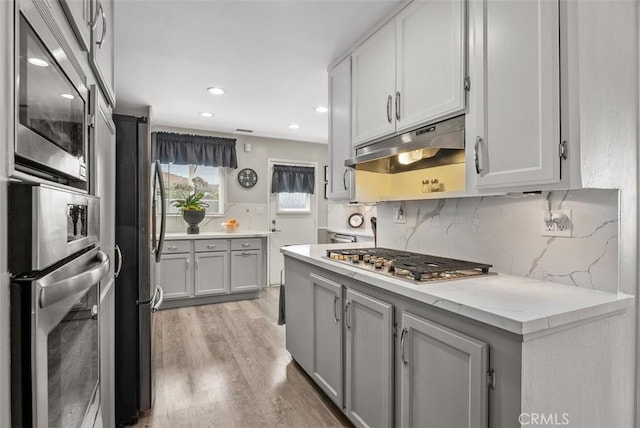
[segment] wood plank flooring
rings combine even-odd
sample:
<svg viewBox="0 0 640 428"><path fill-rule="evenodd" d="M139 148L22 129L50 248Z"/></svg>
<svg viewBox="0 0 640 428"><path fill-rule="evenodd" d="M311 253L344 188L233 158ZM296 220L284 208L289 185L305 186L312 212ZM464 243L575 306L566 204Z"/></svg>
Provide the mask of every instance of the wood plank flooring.
<svg viewBox="0 0 640 428"><path fill-rule="evenodd" d="M143 415L136 426L145 427L353 427L340 410L318 389L285 349L284 327L276 324L279 287L263 289L259 299L165 310L154 315L153 337L155 378L155 401L153 409Z"/></svg>

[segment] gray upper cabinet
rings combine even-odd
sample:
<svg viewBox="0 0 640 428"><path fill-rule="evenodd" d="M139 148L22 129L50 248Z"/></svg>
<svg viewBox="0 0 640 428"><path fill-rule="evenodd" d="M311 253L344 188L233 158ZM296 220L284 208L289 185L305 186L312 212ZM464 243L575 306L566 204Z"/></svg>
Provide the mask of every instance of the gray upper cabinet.
<svg viewBox="0 0 640 428"><path fill-rule="evenodd" d="M224 251L218 252L210 252L196 253L194 256L194 274L195 296L218 294L222 294L228 292L228 286L229 282L228 277L228 252Z"/></svg>
<svg viewBox="0 0 640 428"><path fill-rule="evenodd" d="M401 427L486 427L488 423L487 388L486 384L488 365L488 345L448 328L405 312L402 316L402 325L400 358L401 370Z"/></svg>
<svg viewBox="0 0 640 428"><path fill-rule="evenodd" d="M469 176L475 177L477 189L535 186L560 182L560 49L559 45L560 31L559 0L530 0L515 2L484 0L470 2L470 58L471 90L474 94L468 119L467 137L468 159Z"/></svg>
<svg viewBox="0 0 640 428"><path fill-rule="evenodd" d="M89 52L89 48L91 39L91 25L92 19L91 0L60 0L60 4L81 47L84 51Z"/></svg>
<svg viewBox="0 0 640 428"><path fill-rule="evenodd" d="M92 127L90 131L91 146L93 149L91 153L91 176L90 187L91 193L101 198L100 211L100 234L102 251L106 253L111 261L110 268L110 278L114 273L114 269L118 268L115 256L115 158L116 154L115 125L111 117L111 110L100 94L95 85L91 86L91 101L90 110Z"/></svg>
<svg viewBox="0 0 640 428"><path fill-rule="evenodd" d="M351 57L347 57L329 71L329 156L330 170L328 188L328 199L335 200L352 200L355 195L355 175L353 169L345 167L344 161L352 157L351 132Z"/></svg>
<svg viewBox="0 0 640 428"><path fill-rule="evenodd" d="M101 89L110 105L115 108L115 83L114 60L114 0L94 0L93 13L94 19L92 23L90 57L90 63Z"/></svg>
<svg viewBox="0 0 640 428"><path fill-rule="evenodd" d="M388 427L393 426L393 323L393 306L389 304L353 290L347 288L344 321L346 332L346 412L350 420L358 427Z"/></svg>
<svg viewBox="0 0 640 428"><path fill-rule="evenodd" d="M321 276L311 273L310 278L312 286L313 300L313 377L318 384L337 406L343 407L343 372L342 357L343 353L342 294L342 285Z"/></svg>

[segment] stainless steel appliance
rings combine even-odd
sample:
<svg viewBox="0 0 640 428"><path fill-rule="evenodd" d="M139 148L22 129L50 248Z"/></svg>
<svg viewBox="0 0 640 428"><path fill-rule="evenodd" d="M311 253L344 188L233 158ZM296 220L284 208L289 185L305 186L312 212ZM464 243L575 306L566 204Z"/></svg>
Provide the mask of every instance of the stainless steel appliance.
<svg viewBox="0 0 640 428"><path fill-rule="evenodd" d="M12 275L10 285L11 307L11 389L12 426L57 427L71 427L92 426L97 414L100 400L99 387L98 286L109 270L109 258L99 249L99 200L93 196L77 194L51 187L11 182L9 188L9 269Z"/></svg>
<svg viewBox="0 0 640 428"><path fill-rule="evenodd" d="M345 166L357 169L379 173L398 173L431 167L461 163L465 162L464 143L465 116L462 115L436 123L421 127L417 129L379 141L371 143L366 143L356 147L354 158L345 161Z"/></svg>
<svg viewBox="0 0 640 428"><path fill-rule="evenodd" d="M414 283L439 281L468 278L473 276L493 274L488 271L493 265L454 259L446 258L405 251L382 248L354 248L352 249L338 249L325 251L327 258L380 274L405 280Z"/></svg>
<svg viewBox="0 0 640 428"><path fill-rule="evenodd" d="M141 412L153 406L152 338L153 314L162 305L163 293L156 271L161 256L165 227L165 209L164 190L159 163L151 163L150 138L147 119L120 115L113 115L116 126L116 241L123 255L122 269L116 281L116 315L115 408L117 425L130 425L137 421Z"/></svg>
<svg viewBox="0 0 640 428"><path fill-rule="evenodd" d="M357 242L357 237L354 235L350 235L339 233L332 233L330 237L330 241L333 243L350 243Z"/></svg>
<svg viewBox="0 0 640 428"><path fill-rule="evenodd" d="M18 0L15 18L15 64L15 109L16 113L15 122L16 135L14 149L15 169L20 172L77 188L87 191L88 104L89 96L86 76L59 28L46 2L35 0Z"/></svg>

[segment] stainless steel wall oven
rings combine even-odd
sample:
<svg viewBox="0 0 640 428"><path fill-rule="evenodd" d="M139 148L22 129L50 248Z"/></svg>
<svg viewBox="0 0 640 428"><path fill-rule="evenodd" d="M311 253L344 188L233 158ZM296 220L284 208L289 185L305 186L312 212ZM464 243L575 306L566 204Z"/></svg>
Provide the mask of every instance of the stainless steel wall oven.
<svg viewBox="0 0 640 428"><path fill-rule="evenodd" d="M86 78L78 61L57 25L47 2L40 0L18 0L15 18L16 25L15 42L15 80L16 84L15 99L15 170L87 191L88 121L89 93Z"/></svg>
<svg viewBox="0 0 640 428"><path fill-rule="evenodd" d="M98 327L99 301L99 284L109 271L109 258L100 250L99 231L99 198L43 185L10 183L9 190L10 255L11 335L11 348L12 426L57 427L80 427L93 425L99 408L99 331Z"/></svg>

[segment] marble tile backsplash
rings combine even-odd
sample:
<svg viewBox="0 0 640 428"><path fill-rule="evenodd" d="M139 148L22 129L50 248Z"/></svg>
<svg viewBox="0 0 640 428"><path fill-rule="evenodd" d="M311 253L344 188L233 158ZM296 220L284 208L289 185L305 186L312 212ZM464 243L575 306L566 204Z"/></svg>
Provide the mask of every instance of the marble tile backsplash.
<svg viewBox="0 0 640 428"><path fill-rule="evenodd" d="M240 224L238 231L264 231L268 230L268 205L265 203L228 203L223 216L208 216L199 224L201 232L223 232L224 230L220 224L234 217ZM181 216L177 215L167 216L167 233L185 233L188 226Z"/></svg>
<svg viewBox="0 0 640 428"><path fill-rule="evenodd" d="M402 224L394 223L394 216L400 202L391 202L378 205L378 246L399 249L493 264L494 271L611 292L618 291L618 190L607 190L586 189L552 192L550 199L552 209L572 209L573 233L572 238L548 237L541 236L543 216L547 203L547 194L535 195L515 195L403 202L406 222Z"/></svg>

